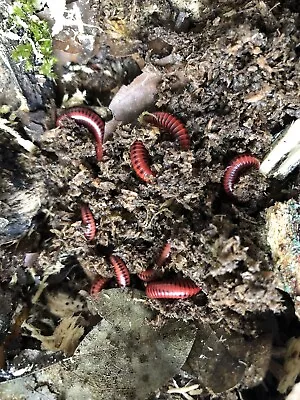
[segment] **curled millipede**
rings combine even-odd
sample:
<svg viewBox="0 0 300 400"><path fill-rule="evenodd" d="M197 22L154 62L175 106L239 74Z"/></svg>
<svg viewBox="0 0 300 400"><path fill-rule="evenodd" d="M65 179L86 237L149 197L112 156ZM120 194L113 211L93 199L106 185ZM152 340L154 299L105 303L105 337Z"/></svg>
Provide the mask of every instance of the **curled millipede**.
<svg viewBox="0 0 300 400"><path fill-rule="evenodd" d="M156 261L156 265L160 267L161 266L167 261L170 255L171 247L171 243L169 242L167 242L164 246L157 260Z"/></svg>
<svg viewBox="0 0 300 400"><path fill-rule="evenodd" d="M83 205L82 207L81 205L81 216L83 224L86 226L86 229L84 234L86 238L86 239L90 241L94 239L96 232L96 226L94 218L92 213L87 205Z"/></svg>
<svg viewBox="0 0 300 400"><path fill-rule="evenodd" d="M162 274L161 271L159 271L153 268L149 268L144 271L141 271L143 272L137 274L137 275L142 281L146 282L150 282L155 280L161 277Z"/></svg>
<svg viewBox="0 0 300 400"><path fill-rule="evenodd" d="M99 279L95 280L95 281L92 285L90 289L90 295L94 297L95 296L103 289L109 280L110 279L106 278L100 277Z"/></svg>
<svg viewBox="0 0 300 400"><path fill-rule="evenodd" d="M56 126L60 126L63 119L67 117L74 119L77 123L82 125L85 127L93 134L96 141L96 156L98 161L101 161L103 156L103 148L104 126L104 122L97 113L90 109L86 107L72 107L65 112L57 118L56 122Z"/></svg>
<svg viewBox="0 0 300 400"><path fill-rule="evenodd" d="M155 175L148 165L149 154L142 141L137 140L132 143L132 144L130 148L130 157L132 165L133 168L138 177L147 183L152 183Z"/></svg>
<svg viewBox="0 0 300 400"><path fill-rule="evenodd" d="M160 129L164 129L171 134L174 138L178 140L180 145L183 150L188 150L190 147L190 137L185 127L181 121L171 114L164 112L155 112L153 113L146 113L142 116L144 121L158 127Z"/></svg>
<svg viewBox="0 0 300 400"><path fill-rule="evenodd" d="M130 275L127 267L123 260L120 257L112 255L109 258L110 263L113 267L115 272L117 282L120 287L125 287L130 285Z"/></svg>
<svg viewBox="0 0 300 400"><path fill-rule="evenodd" d="M260 164L259 160L255 157L247 155L244 155L234 159L226 169L223 180L223 186L226 193L231 196L234 196L233 191L234 185L242 171L246 169L254 167L259 170Z"/></svg>
<svg viewBox="0 0 300 400"><path fill-rule="evenodd" d="M154 299L183 299L188 298L195 295L201 291L201 288L196 285L193 281L187 278L183 278L172 281L164 282L153 282L149 283L146 289L146 293L147 297Z"/></svg>

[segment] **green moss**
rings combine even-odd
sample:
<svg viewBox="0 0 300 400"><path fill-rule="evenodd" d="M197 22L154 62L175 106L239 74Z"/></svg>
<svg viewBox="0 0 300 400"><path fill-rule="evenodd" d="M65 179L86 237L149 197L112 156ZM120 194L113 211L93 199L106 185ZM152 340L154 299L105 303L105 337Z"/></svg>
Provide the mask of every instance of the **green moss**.
<svg viewBox="0 0 300 400"><path fill-rule="evenodd" d="M20 0L14 2L8 24L8 29L20 36L21 43L16 47L12 54L13 59L16 61L21 61L25 62L25 67L28 71L42 74L48 77L54 78L55 76L53 70L56 60L52 51L52 39L50 30L47 22L40 19L38 17L35 13L35 0ZM20 35L20 29L23 34Z"/></svg>

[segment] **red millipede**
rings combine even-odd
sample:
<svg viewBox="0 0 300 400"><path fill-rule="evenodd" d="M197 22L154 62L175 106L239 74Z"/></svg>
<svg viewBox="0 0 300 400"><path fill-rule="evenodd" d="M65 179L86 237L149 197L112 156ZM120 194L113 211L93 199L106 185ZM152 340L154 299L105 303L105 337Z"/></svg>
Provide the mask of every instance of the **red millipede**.
<svg viewBox="0 0 300 400"><path fill-rule="evenodd" d="M92 285L90 289L90 295L94 297L95 296L101 291L109 280L110 279L106 278L100 277L99 279L95 280L95 281Z"/></svg>
<svg viewBox="0 0 300 400"><path fill-rule="evenodd" d="M164 246L157 260L156 261L156 265L160 267L166 262L170 255L171 247L171 243L169 242L167 242Z"/></svg>
<svg viewBox="0 0 300 400"><path fill-rule="evenodd" d="M110 263L113 267L115 272L117 282L120 287L125 287L130 285L130 276L129 271L126 265L123 260L120 257L112 255L109 258Z"/></svg>
<svg viewBox="0 0 300 400"><path fill-rule="evenodd" d="M193 281L187 278L183 278L172 281L158 282L153 282L149 283L146 289L146 294L148 298L155 299L183 299L188 298L195 295L201 291L201 288L196 285Z"/></svg>
<svg viewBox="0 0 300 400"><path fill-rule="evenodd" d="M188 150L190 147L190 137L185 127L181 121L171 114L164 112L155 112L153 113L146 113L142 116L144 121L158 127L160 129L164 129L170 133L174 138L178 140L180 145L183 150Z"/></svg>
<svg viewBox="0 0 300 400"><path fill-rule="evenodd" d="M103 148L104 126L104 122L97 113L90 109L85 107L72 107L65 112L57 118L56 122L56 126L60 126L63 119L67 117L74 119L77 123L82 125L85 127L93 134L96 141L96 156L98 161L101 161L103 156Z"/></svg>
<svg viewBox="0 0 300 400"><path fill-rule="evenodd" d="M81 216L83 224L86 226L86 229L84 234L86 238L86 239L90 241L94 239L96 232L96 226L94 218L92 213L87 205L83 205L82 207L81 205Z"/></svg>
<svg viewBox="0 0 300 400"><path fill-rule="evenodd" d="M161 277L162 274L161 271L155 270L157 269L149 268L144 271L141 271L143 272L137 274L137 275L142 281L146 282L150 282L155 280Z"/></svg>
<svg viewBox="0 0 300 400"><path fill-rule="evenodd" d="M223 186L227 194L234 197L233 190L235 184L241 172L246 169L254 167L259 170L260 164L259 160L255 157L247 155L243 155L234 159L226 169L223 180Z"/></svg>
<svg viewBox="0 0 300 400"><path fill-rule="evenodd" d="M155 174L148 165L149 154L147 150L142 141L137 140L132 143L130 150L130 157L133 169L138 177L147 183L152 183L154 178Z"/></svg>
<svg viewBox="0 0 300 400"><path fill-rule="evenodd" d="M150 282L155 280L161 277L162 273L162 272L156 269L152 268L149 268L144 271L143 271L137 275L142 281L146 282ZM160 267L166 262L170 254L171 247L171 243L167 242L162 249L160 254L157 260L156 261L156 265Z"/></svg>

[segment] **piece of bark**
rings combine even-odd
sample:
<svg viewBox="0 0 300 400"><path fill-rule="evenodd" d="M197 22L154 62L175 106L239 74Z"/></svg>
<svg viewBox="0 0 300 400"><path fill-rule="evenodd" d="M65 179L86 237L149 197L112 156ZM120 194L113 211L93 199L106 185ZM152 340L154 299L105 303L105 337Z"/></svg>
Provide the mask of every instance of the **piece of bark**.
<svg viewBox="0 0 300 400"><path fill-rule="evenodd" d="M112 100L109 107L113 114L113 119L106 124L104 140L107 140L114 132L118 125L125 124L132 122L145 110L154 105L155 101L155 97L158 91L158 85L162 78L159 72L144 71L141 75L137 76L128 86L123 85Z"/></svg>

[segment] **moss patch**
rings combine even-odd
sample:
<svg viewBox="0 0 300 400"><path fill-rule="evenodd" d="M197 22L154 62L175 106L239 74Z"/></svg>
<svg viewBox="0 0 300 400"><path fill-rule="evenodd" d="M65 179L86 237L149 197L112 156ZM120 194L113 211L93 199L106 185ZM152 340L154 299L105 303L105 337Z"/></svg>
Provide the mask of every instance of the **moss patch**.
<svg viewBox="0 0 300 400"><path fill-rule="evenodd" d="M25 61L25 68L29 71L42 74L51 78L55 77L53 70L56 60L52 52L52 39L49 27L46 21L41 20L36 14L35 0L21 0L14 3L11 9L11 14L8 23L8 27L10 31L17 34L20 36L21 42L15 49L12 54L13 59L16 61Z"/></svg>

